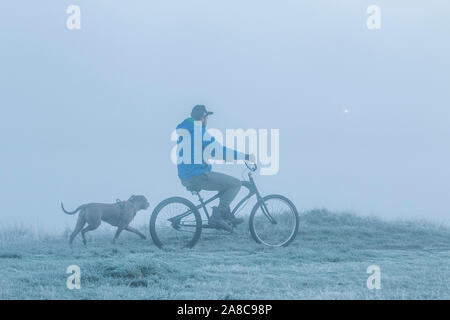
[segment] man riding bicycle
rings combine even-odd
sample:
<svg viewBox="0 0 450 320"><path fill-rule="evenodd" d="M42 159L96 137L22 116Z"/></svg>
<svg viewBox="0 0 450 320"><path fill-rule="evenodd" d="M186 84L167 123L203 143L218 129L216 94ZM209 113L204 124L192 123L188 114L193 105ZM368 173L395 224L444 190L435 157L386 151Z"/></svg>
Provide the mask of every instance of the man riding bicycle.
<svg viewBox="0 0 450 320"><path fill-rule="evenodd" d="M213 208L213 212L209 220L209 224L214 227L231 231L233 227L229 224L237 225L243 222L243 219L237 218L231 213L230 206L231 203L238 193L241 187L241 181L232 176L217 172L211 170L211 165L207 163L204 154L205 149L212 143L218 144L213 137L209 137L206 131L206 127L208 118L213 112L207 111L205 105L196 105L192 110L191 117L186 119L177 126L177 130L183 129L189 132L190 140L190 159L186 163L181 159L183 156L183 149L179 150L177 155L179 159L177 167L178 171L178 176L183 184L188 190L200 192L200 190L215 191L221 192L219 206ZM222 150L223 160L227 161L227 154L234 154L233 160L244 159L255 163L255 156L239 152L235 150L231 150L223 146L219 146ZM201 158L199 162L195 156L200 154L199 150L195 150L196 145L194 129L200 129L201 135ZM183 136L180 135L177 142L178 146L183 140Z"/></svg>

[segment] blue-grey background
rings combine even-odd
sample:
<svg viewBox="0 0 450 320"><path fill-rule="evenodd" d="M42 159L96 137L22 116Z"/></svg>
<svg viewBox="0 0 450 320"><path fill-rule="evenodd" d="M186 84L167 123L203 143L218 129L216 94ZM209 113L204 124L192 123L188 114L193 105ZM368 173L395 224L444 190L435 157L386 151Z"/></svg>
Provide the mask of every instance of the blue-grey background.
<svg viewBox="0 0 450 320"><path fill-rule="evenodd" d="M435 0L361 1L278 1L196 0L124 1L112 0L31 1L16 0L0 2L0 179L0 224L20 223L51 229L73 226L74 218L63 214L58 205L62 200L70 210L79 204L93 201L110 202L134 193L147 195L152 209L161 199L175 194L188 195L178 181L175 167L170 160L170 135L175 126L186 117L194 104L203 103L216 113L208 123L215 128L280 128L280 174L257 178L263 193L285 193L301 210L319 207L391 219L427 219L446 223L450 213L449 84L449 23L450 3ZM81 6L81 31L71 31L66 28L66 9L71 3ZM382 30L368 30L366 8L373 3L382 8ZM240 176L242 167L216 166L217 170ZM148 212L138 216L138 223L148 221Z"/></svg>

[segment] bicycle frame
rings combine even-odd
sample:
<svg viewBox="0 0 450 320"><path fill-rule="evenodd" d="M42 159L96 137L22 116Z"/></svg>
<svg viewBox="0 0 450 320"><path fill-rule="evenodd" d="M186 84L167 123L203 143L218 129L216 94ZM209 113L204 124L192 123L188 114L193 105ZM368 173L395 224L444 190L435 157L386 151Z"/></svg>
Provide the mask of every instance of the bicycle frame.
<svg viewBox="0 0 450 320"><path fill-rule="evenodd" d="M248 172L249 181L242 181L242 186L246 187L250 191L247 195L238 202L231 212L232 212L233 216L237 211L247 200L256 195L257 201L262 203L262 210L265 216L268 218L271 223L276 224L276 222L273 217L269 214L268 210L257 188L252 175L252 172ZM203 209L204 213L209 221L210 216L206 206L207 205L217 199L221 196L221 192L218 193L205 201L197 191L192 193L195 194L199 197L200 204L195 207L196 211L197 210ZM192 210L188 210L188 211L168 219L170 222L174 223L191 214ZM209 227L207 224L202 227Z"/></svg>

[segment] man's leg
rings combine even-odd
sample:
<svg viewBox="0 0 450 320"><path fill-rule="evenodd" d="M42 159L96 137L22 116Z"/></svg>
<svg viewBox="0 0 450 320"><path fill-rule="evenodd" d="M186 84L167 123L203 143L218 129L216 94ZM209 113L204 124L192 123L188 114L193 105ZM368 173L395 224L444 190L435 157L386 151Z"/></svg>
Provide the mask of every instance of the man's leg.
<svg viewBox="0 0 450 320"><path fill-rule="evenodd" d="M213 213L210 218L209 223L225 230L232 231L232 227L228 224L227 220L229 220L235 225L243 222L243 219L234 218L230 211L230 204L236 196L240 189L241 185L241 181L231 176L216 172L207 172L186 181L182 181L182 184L187 187L192 187L204 190L221 192L219 207L217 208L213 208Z"/></svg>
<svg viewBox="0 0 450 320"><path fill-rule="evenodd" d="M219 209L223 211L230 210L230 205L240 190L241 186L241 181L234 177L222 173L214 172L206 172L207 179L204 180L206 181L202 181L202 189L209 191L218 191L223 193L220 197Z"/></svg>
<svg viewBox="0 0 450 320"><path fill-rule="evenodd" d="M237 218L232 214L230 209L230 205L238 193L242 185L241 181L231 176L224 174L215 172L211 172L206 174L206 178L204 183L202 189L207 190L213 190L221 192L220 201L218 208L219 212L223 218L229 221L235 226L245 221L241 218Z"/></svg>

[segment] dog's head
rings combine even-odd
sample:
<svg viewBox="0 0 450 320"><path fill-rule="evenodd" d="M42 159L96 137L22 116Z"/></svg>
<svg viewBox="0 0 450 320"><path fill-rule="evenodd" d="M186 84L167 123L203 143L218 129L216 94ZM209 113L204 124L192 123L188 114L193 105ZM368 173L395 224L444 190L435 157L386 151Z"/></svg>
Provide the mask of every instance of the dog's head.
<svg viewBox="0 0 450 320"><path fill-rule="evenodd" d="M137 211L141 210L145 210L149 207L149 203L146 197L142 195L133 195L127 200L133 204L136 210Z"/></svg>

